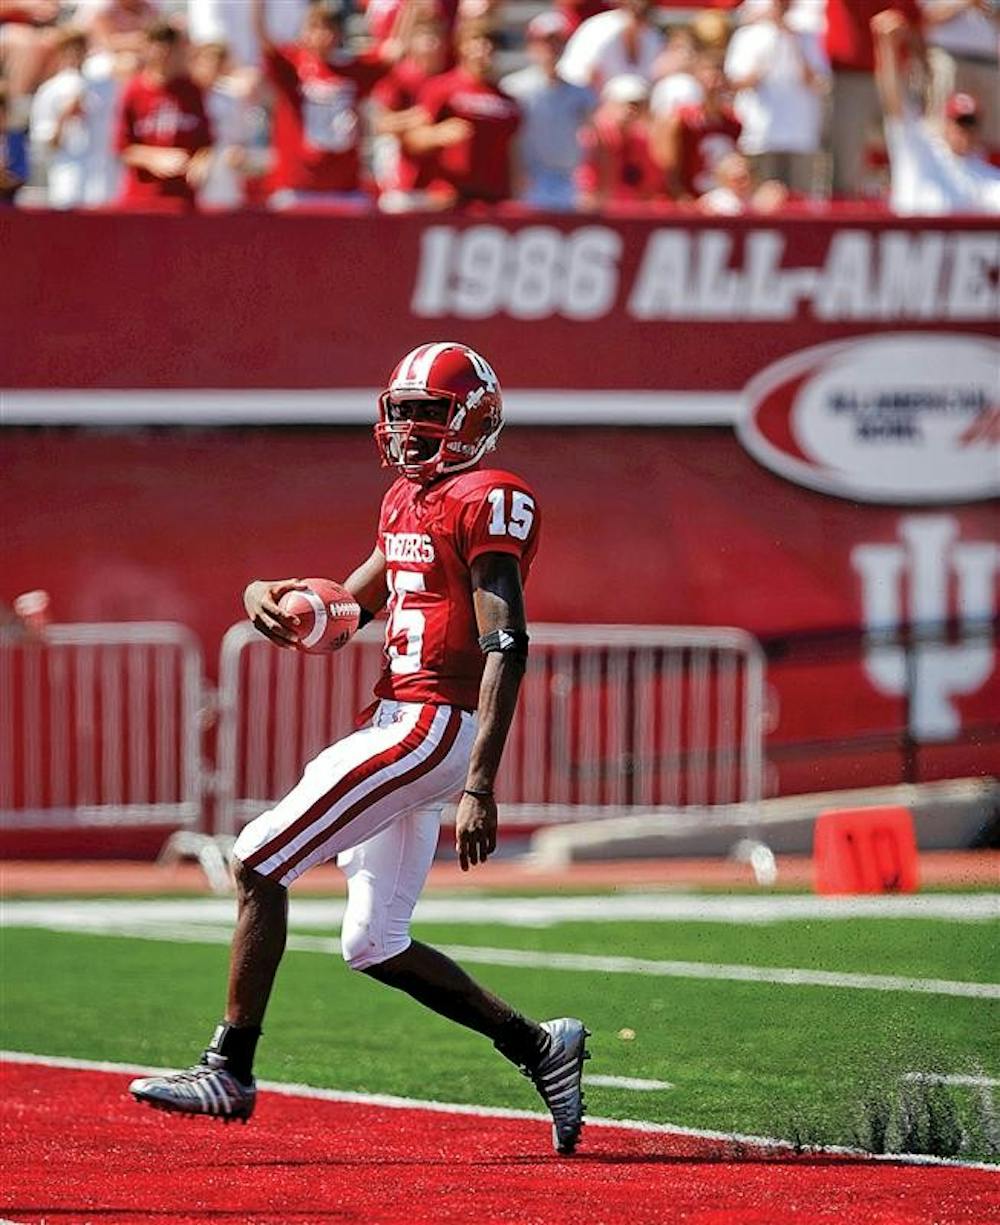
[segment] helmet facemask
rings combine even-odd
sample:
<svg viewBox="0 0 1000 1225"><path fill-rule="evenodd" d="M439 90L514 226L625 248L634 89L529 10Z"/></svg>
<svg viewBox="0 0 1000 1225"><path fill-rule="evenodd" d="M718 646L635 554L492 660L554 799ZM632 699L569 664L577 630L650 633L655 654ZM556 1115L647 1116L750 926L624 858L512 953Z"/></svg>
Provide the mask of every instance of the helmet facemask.
<svg viewBox="0 0 1000 1225"><path fill-rule="evenodd" d="M493 449L500 431L500 425L474 449L460 441L452 423L459 424L464 414L459 412L454 395L435 395L402 391L384 393L379 399L380 420L375 429L375 435L384 466L396 467L409 479L425 483L444 473L463 470L476 464L486 452Z"/></svg>
<svg viewBox="0 0 1000 1225"><path fill-rule="evenodd" d="M448 424L454 413L454 397L422 395L411 392L386 392L379 398L380 420L375 429L376 438L384 465L397 467L410 479L421 481L432 479L438 472L443 443L448 433Z"/></svg>

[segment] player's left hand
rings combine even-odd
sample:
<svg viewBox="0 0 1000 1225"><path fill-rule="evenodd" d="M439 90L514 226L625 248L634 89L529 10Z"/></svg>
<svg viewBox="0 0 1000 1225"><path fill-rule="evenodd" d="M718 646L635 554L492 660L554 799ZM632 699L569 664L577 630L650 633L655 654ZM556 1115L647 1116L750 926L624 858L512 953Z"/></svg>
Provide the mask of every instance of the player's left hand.
<svg viewBox="0 0 1000 1225"><path fill-rule="evenodd" d="M493 797L480 797L463 793L456 815L456 849L462 871L468 871L470 866L486 862L489 855L496 851L497 837L497 806Z"/></svg>

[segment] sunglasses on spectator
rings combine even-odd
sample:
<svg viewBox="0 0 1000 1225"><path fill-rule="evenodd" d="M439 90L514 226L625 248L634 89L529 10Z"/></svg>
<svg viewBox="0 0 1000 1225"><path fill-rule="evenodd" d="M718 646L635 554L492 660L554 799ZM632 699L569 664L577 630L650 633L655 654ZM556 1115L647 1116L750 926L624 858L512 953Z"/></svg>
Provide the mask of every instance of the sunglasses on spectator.
<svg viewBox="0 0 1000 1225"><path fill-rule="evenodd" d="M955 116L952 121L957 125L963 128L972 129L978 127L978 116L970 114Z"/></svg>

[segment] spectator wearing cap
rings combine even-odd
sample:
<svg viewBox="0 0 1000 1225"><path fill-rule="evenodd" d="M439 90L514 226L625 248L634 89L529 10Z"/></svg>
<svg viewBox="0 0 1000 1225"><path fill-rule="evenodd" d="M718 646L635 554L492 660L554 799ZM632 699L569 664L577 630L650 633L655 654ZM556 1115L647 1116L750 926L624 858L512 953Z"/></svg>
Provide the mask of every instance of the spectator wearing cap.
<svg viewBox="0 0 1000 1225"><path fill-rule="evenodd" d="M906 96L901 64L907 36L906 22L898 13L889 12L878 15L872 23L877 53L877 82L882 102L890 167L892 209L903 215L943 215L959 213L979 213L1000 214L1000 169L990 165L979 153L977 143L979 108L973 95L958 93L947 101L943 124L914 109Z"/></svg>
<svg viewBox="0 0 1000 1225"><path fill-rule="evenodd" d="M728 46L725 71L736 93L734 108L742 124L740 150L753 159L756 176L763 179L778 179L800 194L812 192L816 186L817 155L821 143L823 119L822 99L829 87L829 66L819 37L790 27L788 19L791 0L773 0L763 16L737 30Z"/></svg>
<svg viewBox="0 0 1000 1225"><path fill-rule="evenodd" d="M600 106L595 114L592 127L584 133L585 158L580 173L581 201L582 207L598 209L621 204L646 203L664 198L662 171L653 158L650 147L650 129L648 113L649 83L637 74L626 74L610 79L602 89Z"/></svg>
<svg viewBox="0 0 1000 1225"><path fill-rule="evenodd" d="M919 0L929 52L934 93L933 104L938 111L953 92L972 94L978 100L980 136L990 150L1000 150L1000 65L998 61L998 43L1000 39L1000 7L988 0Z"/></svg>
<svg viewBox="0 0 1000 1225"><path fill-rule="evenodd" d="M767 214L780 210L788 200L788 188L778 180L770 180L757 185L749 159L737 151L733 151L722 158L714 168L715 186L698 198L699 211L712 216L734 216L752 212Z"/></svg>
<svg viewBox="0 0 1000 1225"><path fill-rule="evenodd" d="M861 188L865 172L865 157L872 127L880 121L881 113L874 77L875 60L871 26L872 19L882 11L898 10L907 24L912 54L921 61L924 55L921 31L921 15L917 0L826 0L826 50L833 77L831 145L834 195L855 197Z"/></svg>
<svg viewBox="0 0 1000 1225"><path fill-rule="evenodd" d="M122 98L118 129L118 147L126 168L125 185L118 205L125 208L161 211L181 211L195 207L195 194L207 167L212 135L201 91L185 70L182 36L176 28L162 21L147 30L143 66L127 85Z"/></svg>
<svg viewBox="0 0 1000 1225"><path fill-rule="evenodd" d="M457 67L428 81L421 90L417 102L426 114L428 122L408 135L408 146L418 154L432 154L435 163L429 191L440 201L461 205L472 202L498 202L512 197L514 144L520 121L520 105L497 84L495 57L499 41L498 32L486 23L468 22L459 27L457 42Z"/></svg>
<svg viewBox="0 0 1000 1225"><path fill-rule="evenodd" d="M275 164L271 179L270 206L283 209L305 205L328 204L364 207L371 202L364 189L361 172L361 103L401 55L403 31L397 28L397 39L385 44L378 52L356 56L342 49L343 13L337 3L315 2L308 7L297 43L280 47L272 42L267 25L264 0L252 0L255 29L264 54L265 71L276 92L273 126ZM400 24L408 10L400 9Z"/></svg>
<svg viewBox="0 0 1000 1225"><path fill-rule="evenodd" d="M380 188L379 207L385 212L399 212L432 206L437 202L428 195L427 188L434 174L433 152L412 150L409 141L409 134L427 124L426 112L416 103L424 84L444 71L449 52L445 26L437 17L428 16L417 19L411 31L406 54L375 87L372 93L373 160L376 179Z"/></svg>
<svg viewBox="0 0 1000 1225"><path fill-rule="evenodd" d="M654 117L651 139L653 156L664 172L667 187L673 199L683 201L696 199L713 186L715 166L724 157L735 150L741 131L741 124L730 104L730 94L718 55L714 52L701 52L695 66L695 74L702 100L696 104L679 107L664 118Z"/></svg>
<svg viewBox="0 0 1000 1225"><path fill-rule="evenodd" d="M87 53L87 36L81 29L65 28L59 33L57 71L38 88L32 102L30 121L32 159L41 172L35 176L45 182L47 206L56 209L81 208L86 202L87 171L91 133L88 118L88 104L92 105L88 83L81 70Z"/></svg>
<svg viewBox="0 0 1000 1225"><path fill-rule="evenodd" d="M559 66L562 77L573 84L590 87L598 91L615 76L638 75L649 81L654 80L655 66L664 46L663 36L651 21L652 0L617 0L616 7L609 11L599 13L583 22L568 41Z"/></svg>
<svg viewBox="0 0 1000 1225"><path fill-rule="evenodd" d="M518 143L519 198L533 207L569 211L575 207L577 192L576 176L582 157L580 132L589 121L598 99L591 89L564 81L557 66L570 30L565 18L558 10L538 14L528 25L526 34L528 54L532 62L529 66L504 78L501 87L518 101L523 118Z"/></svg>

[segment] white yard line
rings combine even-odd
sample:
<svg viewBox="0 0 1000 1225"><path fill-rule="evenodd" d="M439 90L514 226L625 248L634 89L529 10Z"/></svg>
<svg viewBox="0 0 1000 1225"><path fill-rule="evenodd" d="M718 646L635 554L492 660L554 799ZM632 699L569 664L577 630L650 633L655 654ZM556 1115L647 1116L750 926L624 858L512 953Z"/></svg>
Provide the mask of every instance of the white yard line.
<svg viewBox="0 0 1000 1225"><path fill-rule="evenodd" d="M740 982L926 994L979 999L1000 999L1000 984L790 968L642 958L446 944L438 944L443 953L467 963L537 969ZM175 924L165 921L111 921L106 917L91 913L85 923L70 915L52 917L49 923L31 925L54 931L146 939L175 943L230 944L230 928L201 923ZM290 951L336 954L341 950L338 938L292 933L288 937L286 948Z"/></svg>
<svg viewBox="0 0 1000 1225"><path fill-rule="evenodd" d="M966 922L1000 921L1000 893L985 893L821 897L809 895L777 896L712 896L665 893L522 897L487 897L462 895L423 898L416 907L415 920L422 923L498 925L524 927L544 927L567 922L703 922L735 924L862 919L921 919ZM230 922L235 914L235 901L221 898L137 900L17 900L0 903L0 915L7 926L48 926L53 916L70 916L81 926L94 919L114 921ZM345 911L343 899L298 898L293 893L290 906L291 927L338 927Z"/></svg>
<svg viewBox="0 0 1000 1225"><path fill-rule="evenodd" d="M423 1110L439 1113L492 1118L509 1118L550 1122L550 1116L546 1113L499 1107L488 1107L408 1098L395 1095L373 1094L335 1090L304 1085L259 1081L258 1088L287 1096L399 1109ZM615 1119L587 1116L587 1126L655 1134L676 1135L765 1148L793 1149L794 1144L779 1138L692 1128L668 1123ZM40 1055L24 1052L0 1051L0 1062L5 1062L108 1073L118 1075L157 1075L173 1070L133 1064ZM816 1146L811 1151L869 1157L872 1161L887 1161L898 1164L933 1165L974 1169L1000 1175L1000 1166L987 1163L935 1157L919 1154L865 1154L859 1150L838 1146Z"/></svg>
<svg viewBox="0 0 1000 1225"><path fill-rule="evenodd" d="M476 963L603 973L633 974L660 977L708 979L788 985L918 993L986 999L1000 999L1000 984L839 972L793 968L779 968L580 954L440 945L442 951L461 960Z"/></svg>
<svg viewBox="0 0 1000 1225"><path fill-rule="evenodd" d="M906 1081L924 1083L931 1083L952 1086L962 1086L978 1088L987 1088L1000 1087L1000 1079L979 1075L942 1074L931 1072L915 1072L904 1073L902 1079Z"/></svg>

